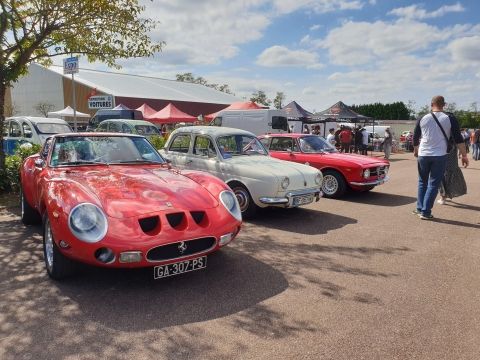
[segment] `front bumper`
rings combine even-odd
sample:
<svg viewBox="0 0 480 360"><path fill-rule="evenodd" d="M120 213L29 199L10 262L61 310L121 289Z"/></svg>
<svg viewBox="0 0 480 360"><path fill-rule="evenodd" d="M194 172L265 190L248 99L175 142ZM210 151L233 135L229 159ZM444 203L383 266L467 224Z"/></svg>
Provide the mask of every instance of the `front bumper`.
<svg viewBox="0 0 480 360"><path fill-rule="evenodd" d="M358 182L352 181L354 182L349 182L350 185L359 187L370 186L375 186L380 185L390 180L388 176L385 176L385 177L370 181L362 182Z"/></svg>
<svg viewBox="0 0 480 360"><path fill-rule="evenodd" d="M296 207L310 203L311 202L296 204L295 201L296 198L312 196L314 201L318 201L324 195L319 188L312 188L314 189L309 189L293 191L287 192L284 197L260 197L259 200L262 204L273 206L278 206L278 205L282 206L286 208Z"/></svg>

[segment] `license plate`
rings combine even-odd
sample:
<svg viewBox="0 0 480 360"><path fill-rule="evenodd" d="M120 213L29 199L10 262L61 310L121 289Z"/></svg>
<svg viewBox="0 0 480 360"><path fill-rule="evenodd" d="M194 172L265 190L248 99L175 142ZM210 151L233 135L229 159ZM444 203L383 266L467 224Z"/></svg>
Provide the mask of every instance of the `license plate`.
<svg viewBox="0 0 480 360"><path fill-rule="evenodd" d="M308 194L310 195L295 196L293 199L293 206L298 206L306 204L312 203L314 199L314 195L312 194Z"/></svg>
<svg viewBox="0 0 480 360"><path fill-rule="evenodd" d="M207 262L207 256L203 256L198 258L178 262L165 265L155 266L154 269L154 279L163 278L180 274L184 273L198 270L206 268Z"/></svg>

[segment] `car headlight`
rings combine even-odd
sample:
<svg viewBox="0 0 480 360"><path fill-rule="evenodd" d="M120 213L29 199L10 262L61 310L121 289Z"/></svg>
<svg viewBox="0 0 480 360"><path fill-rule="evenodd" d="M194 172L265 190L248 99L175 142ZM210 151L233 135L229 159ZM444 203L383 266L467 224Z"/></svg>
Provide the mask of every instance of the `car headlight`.
<svg viewBox="0 0 480 360"><path fill-rule="evenodd" d="M319 172L315 177L315 182L317 185L321 185L322 183L323 177L321 173Z"/></svg>
<svg viewBox="0 0 480 360"><path fill-rule="evenodd" d="M234 218L239 221L242 221L242 217L240 207L235 194L231 191L226 190L221 192L219 197L220 201L223 205Z"/></svg>
<svg viewBox="0 0 480 360"><path fill-rule="evenodd" d="M389 166L385 166L384 169L384 173L387 174L389 170Z"/></svg>
<svg viewBox="0 0 480 360"><path fill-rule="evenodd" d="M90 243L95 243L101 240L106 235L108 228L108 222L106 217L102 210L96 205L89 203L81 203L72 209L69 215L68 224L71 231L79 240Z"/></svg>
<svg viewBox="0 0 480 360"><path fill-rule="evenodd" d="M288 177L284 177L282 180L281 185L282 189L286 190L288 187L290 183L290 181Z"/></svg>
<svg viewBox="0 0 480 360"><path fill-rule="evenodd" d="M363 172L363 177L365 178L369 178L370 176L370 171L369 169L365 169Z"/></svg>

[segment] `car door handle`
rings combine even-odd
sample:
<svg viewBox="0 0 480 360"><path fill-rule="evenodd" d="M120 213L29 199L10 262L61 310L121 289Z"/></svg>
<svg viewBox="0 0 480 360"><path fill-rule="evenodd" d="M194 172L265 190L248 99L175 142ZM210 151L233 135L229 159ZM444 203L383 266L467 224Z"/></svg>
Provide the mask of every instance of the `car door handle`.
<svg viewBox="0 0 480 360"><path fill-rule="evenodd" d="M187 160L185 164L189 164L193 162L193 160Z"/></svg>

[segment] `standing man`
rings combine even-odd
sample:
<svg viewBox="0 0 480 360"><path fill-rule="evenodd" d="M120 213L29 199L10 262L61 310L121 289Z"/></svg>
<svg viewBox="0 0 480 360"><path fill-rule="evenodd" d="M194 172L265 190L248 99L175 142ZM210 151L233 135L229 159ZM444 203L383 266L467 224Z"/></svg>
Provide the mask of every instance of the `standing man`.
<svg viewBox="0 0 480 360"><path fill-rule="evenodd" d="M341 152L348 153L350 153L350 149L352 140L352 133L350 128L346 126L345 125L343 129L339 134L341 146Z"/></svg>
<svg viewBox="0 0 480 360"><path fill-rule="evenodd" d="M361 155L367 155L369 140L369 132L364 128L362 128L361 132L362 136L362 140Z"/></svg>
<svg viewBox="0 0 480 360"><path fill-rule="evenodd" d="M443 96L433 96L431 103L431 112L418 120L414 131L414 156L418 158L418 192L416 209L412 212L419 215L422 220L428 220L433 218L431 211L446 168L448 139L452 136L461 154L462 163L466 168L469 163L466 152L464 140L460 132L459 124L455 117L449 116L443 112L445 102Z"/></svg>
<svg viewBox="0 0 480 360"><path fill-rule="evenodd" d="M328 143L334 147L335 147L336 142L335 140L335 136L334 134L335 130L334 128L330 128L329 130L329 134L326 139Z"/></svg>

